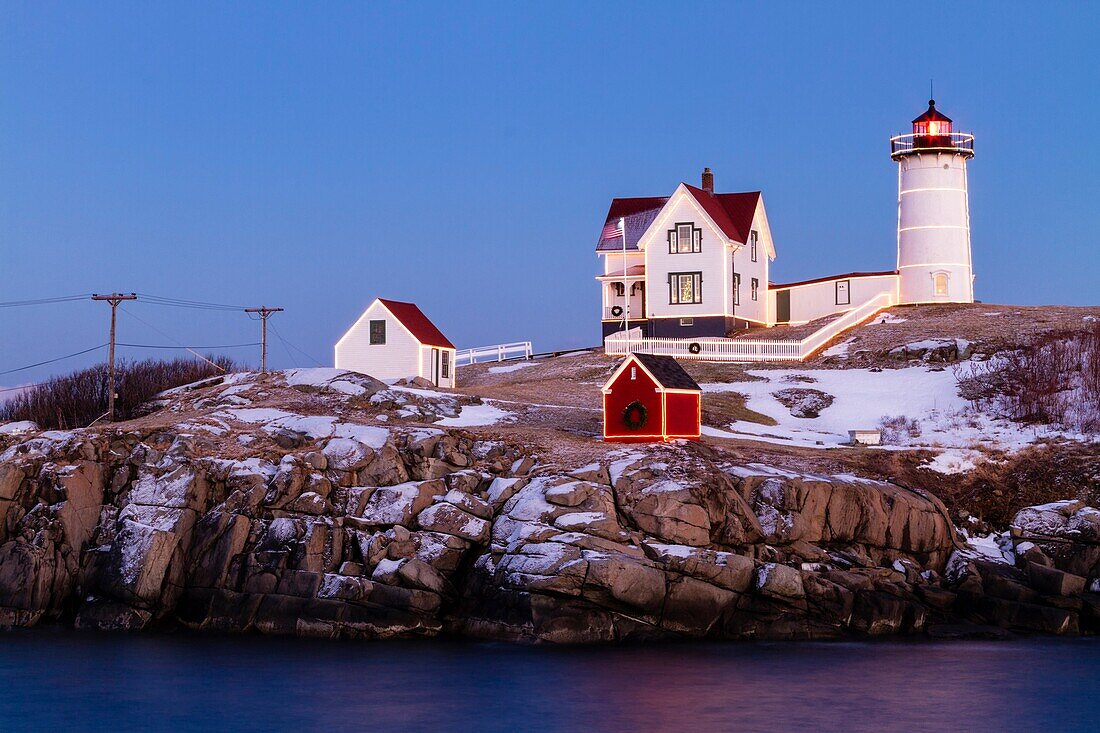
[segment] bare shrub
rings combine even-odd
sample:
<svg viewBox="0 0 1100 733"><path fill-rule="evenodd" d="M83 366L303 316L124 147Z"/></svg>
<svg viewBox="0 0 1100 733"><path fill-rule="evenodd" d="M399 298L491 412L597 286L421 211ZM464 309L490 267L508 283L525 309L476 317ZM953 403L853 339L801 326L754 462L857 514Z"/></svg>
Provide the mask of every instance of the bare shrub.
<svg viewBox="0 0 1100 733"><path fill-rule="evenodd" d="M55 377L44 383L31 388L0 404L0 422L29 420L46 429L69 429L87 426L105 414L108 408L109 378L107 364L102 364L67 375ZM161 391L234 370L237 366L230 357L210 357L220 369L207 362L190 359L179 359L171 361L149 360L122 363L116 366L116 411L118 419L129 419L138 415L140 406Z"/></svg>
<svg viewBox="0 0 1100 733"><path fill-rule="evenodd" d="M1005 417L1020 422L1056 425L1063 428L1089 433L1100 432L1100 324L1094 323L1084 330L1044 334L1017 350L998 354L994 360L966 365L955 372L961 396L977 404L996 409Z"/></svg>
<svg viewBox="0 0 1100 733"><path fill-rule="evenodd" d="M911 439L919 437L922 431L919 423L916 419L900 416L884 416L879 420L882 444L899 445L908 445Z"/></svg>

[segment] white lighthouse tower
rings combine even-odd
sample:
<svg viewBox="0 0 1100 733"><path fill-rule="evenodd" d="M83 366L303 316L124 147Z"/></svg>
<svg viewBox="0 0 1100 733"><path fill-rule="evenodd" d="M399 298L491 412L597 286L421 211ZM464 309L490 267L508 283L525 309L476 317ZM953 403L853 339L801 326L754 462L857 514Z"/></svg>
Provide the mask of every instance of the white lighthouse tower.
<svg viewBox="0 0 1100 733"><path fill-rule="evenodd" d="M966 163L973 155L973 134L952 131L952 120L935 109L935 100L930 100L928 110L912 122L912 132L891 138L891 156L898 164L898 244L899 302L905 304L941 302L974 302Z"/></svg>

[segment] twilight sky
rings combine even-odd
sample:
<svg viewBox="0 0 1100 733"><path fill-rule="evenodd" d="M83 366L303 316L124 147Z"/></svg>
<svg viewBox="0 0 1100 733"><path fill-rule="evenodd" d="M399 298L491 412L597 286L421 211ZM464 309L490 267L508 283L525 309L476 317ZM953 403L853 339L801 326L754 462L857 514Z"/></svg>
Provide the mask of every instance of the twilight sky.
<svg viewBox="0 0 1100 733"><path fill-rule="evenodd" d="M416 301L460 347L531 338L538 350L598 344L600 302L593 249L611 196L668 195L682 179L696 185L703 165L714 168L717 191L763 190L778 251L772 277L787 281L855 270L894 268L897 174L887 141L925 108L932 76L939 108L978 138L969 176L977 297L987 302L1096 304L1100 299L1100 40L1100 5L1048 3L761 4L604 3L177 3L55 3L0 1L0 302L118 290L226 304L283 306L270 322L286 341L329 366L334 342L375 295ZM2 372L105 343L108 306L80 301L0 310L0 386L21 384L93 363L103 351L8 375ZM220 345L256 341L260 329L240 312L173 308L139 301L120 314L120 341L145 344ZM271 359L275 367L315 365L273 336ZM258 348L227 352L258 363ZM169 353L125 348L123 358Z"/></svg>

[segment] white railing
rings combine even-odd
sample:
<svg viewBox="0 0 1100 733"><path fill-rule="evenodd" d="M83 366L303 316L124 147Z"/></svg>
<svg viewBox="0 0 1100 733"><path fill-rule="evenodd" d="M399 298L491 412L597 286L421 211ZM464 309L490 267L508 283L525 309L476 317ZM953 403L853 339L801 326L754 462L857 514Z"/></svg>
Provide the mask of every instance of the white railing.
<svg viewBox="0 0 1100 733"><path fill-rule="evenodd" d="M465 349L456 351L456 366L470 365L483 361L504 361L510 359L530 359L533 352L532 341L526 341Z"/></svg>
<svg viewBox="0 0 1100 733"><path fill-rule="evenodd" d="M641 336L641 330L636 328L626 333L614 333L605 338L605 354L621 356L634 352L643 352L686 359L714 361L801 361L808 358L839 334L869 319L881 310L894 304L893 292L883 292L831 322L804 339L736 339L716 337L688 338L650 338Z"/></svg>

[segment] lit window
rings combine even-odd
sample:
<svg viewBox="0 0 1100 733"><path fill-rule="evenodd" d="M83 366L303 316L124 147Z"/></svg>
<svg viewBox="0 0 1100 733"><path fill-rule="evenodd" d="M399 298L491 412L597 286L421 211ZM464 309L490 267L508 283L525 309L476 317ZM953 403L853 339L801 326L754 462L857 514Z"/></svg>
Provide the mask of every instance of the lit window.
<svg viewBox="0 0 1100 733"><path fill-rule="evenodd" d="M673 254L680 253L701 253L701 230L690 223L679 223L668 233L669 247L669 252Z"/></svg>
<svg viewBox="0 0 1100 733"><path fill-rule="evenodd" d="M384 345L386 342L386 320L371 320L369 323L369 344L374 345Z"/></svg>
<svg viewBox="0 0 1100 733"><path fill-rule="evenodd" d="M701 303L701 272L692 273L673 273L669 274L670 297L669 304L686 304Z"/></svg>
<svg viewBox="0 0 1100 733"><path fill-rule="evenodd" d="M751 299L754 301L758 300L759 279L755 278L751 278Z"/></svg>
<svg viewBox="0 0 1100 733"><path fill-rule="evenodd" d="M938 297L948 296L948 273L937 273L933 275L934 295Z"/></svg>
<svg viewBox="0 0 1100 733"><path fill-rule="evenodd" d="M756 262L758 258L757 249L758 239L758 235L757 231L753 230L750 233L750 254L752 262Z"/></svg>

